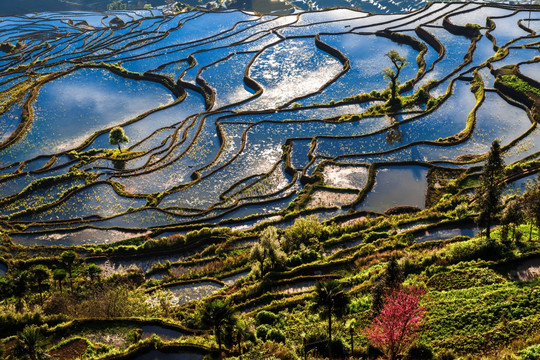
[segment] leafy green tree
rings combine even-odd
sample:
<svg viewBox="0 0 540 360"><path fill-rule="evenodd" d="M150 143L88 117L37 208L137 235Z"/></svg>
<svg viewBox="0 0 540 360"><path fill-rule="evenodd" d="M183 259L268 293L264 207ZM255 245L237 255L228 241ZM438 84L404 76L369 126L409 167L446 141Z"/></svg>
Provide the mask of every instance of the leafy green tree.
<svg viewBox="0 0 540 360"><path fill-rule="evenodd" d="M391 89L391 102L395 101L397 93L397 88L399 84L398 78L403 67L407 66L408 64L405 58L399 55L399 54L396 50L392 49L386 55L390 60L393 64L395 69L388 67L383 69L383 78L390 80L389 85Z"/></svg>
<svg viewBox="0 0 540 360"><path fill-rule="evenodd" d="M480 180L480 185L477 191L477 206L480 212L477 221L480 226L486 229L486 238L490 240L490 231L493 220L500 210L501 204L501 188L499 181L503 173L504 167L504 163L501 156L501 152L499 143L496 139L492 144L492 145L482 172Z"/></svg>
<svg viewBox="0 0 540 360"><path fill-rule="evenodd" d="M51 276L51 272L50 271L45 265L39 264L34 266L31 270L32 276L37 285L38 290L40 297L40 305L43 305L43 285L49 280Z"/></svg>
<svg viewBox="0 0 540 360"><path fill-rule="evenodd" d="M30 278L29 272L25 270L18 274L14 279L14 284L13 293L17 300L17 309L20 313L23 309L23 304L22 302L28 290Z"/></svg>
<svg viewBox="0 0 540 360"><path fill-rule="evenodd" d="M382 308L385 297L401 287L401 284L404 280L404 275L402 267L399 265L397 256L392 256L384 272L377 282L374 286L371 293L372 297L372 311L374 315L378 314Z"/></svg>
<svg viewBox="0 0 540 360"><path fill-rule="evenodd" d="M66 270L60 268L53 270L53 278L57 283L61 293L62 293L62 285L63 281L67 278L67 274Z"/></svg>
<svg viewBox="0 0 540 360"><path fill-rule="evenodd" d="M332 357L331 349L332 339L332 316L335 316L340 319L346 312L350 299L346 291L342 287L341 283L334 279L329 279L331 280L320 281L316 283L315 307L319 312L322 318L328 320L328 349L331 359Z"/></svg>
<svg viewBox="0 0 540 360"><path fill-rule="evenodd" d="M351 358L353 358L354 354L354 337L353 337L357 323L356 319L352 318L354 319L349 319L346 324L346 329L349 331L351 348Z"/></svg>
<svg viewBox="0 0 540 360"><path fill-rule="evenodd" d="M62 261L68 272L70 280L70 285L72 290L73 290L72 277L72 272L77 256L75 252L71 250L67 250L67 251L62 252L61 257Z"/></svg>
<svg viewBox="0 0 540 360"><path fill-rule="evenodd" d="M117 145L120 152L122 151L121 147L120 146L121 143L127 143L129 142L129 138L125 134L123 128L117 126L112 129L109 134L109 141L111 145Z"/></svg>
<svg viewBox="0 0 540 360"><path fill-rule="evenodd" d="M298 249L301 244L307 245L310 244L315 244L327 237L328 235L324 226L318 221L317 217L312 215L305 218L300 218L296 219L293 225L286 229L284 233L285 239L283 245L284 251L289 252Z"/></svg>
<svg viewBox="0 0 540 360"><path fill-rule="evenodd" d="M100 267L93 263L89 263L91 264L88 264L85 270L86 275L89 277L92 282L99 278L101 275L101 274L103 271Z"/></svg>
<svg viewBox="0 0 540 360"><path fill-rule="evenodd" d="M111 11L116 10L126 10L127 8L127 4L123 3L122 0L115 0L113 1L107 5L107 10Z"/></svg>
<svg viewBox="0 0 540 360"><path fill-rule="evenodd" d="M251 259L257 261L261 277L267 272L282 264L285 256L281 248L280 240L277 228L270 226L263 230L259 241L251 250Z"/></svg>
<svg viewBox="0 0 540 360"><path fill-rule="evenodd" d="M221 299L214 299L206 304L202 312L200 320L203 327L210 328L214 331L215 338L218 345L219 353L221 359L222 353L222 344L231 340L232 331L237 321L234 310L228 301Z"/></svg>
<svg viewBox="0 0 540 360"><path fill-rule="evenodd" d="M16 343L13 349L14 355L20 360L26 359L35 360L42 360L50 358L45 354L44 349L45 343L42 337L39 327L33 325L31 326L27 326L20 332L17 335Z"/></svg>
<svg viewBox="0 0 540 360"><path fill-rule="evenodd" d="M14 289L15 285L12 279L8 277L0 277L0 299L4 300L9 298L14 295Z"/></svg>
<svg viewBox="0 0 540 360"><path fill-rule="evenodd" d="M528 187L527 191L523 195L524 210L526 219L530 222L529 241L531 240L532 234L532 230L533 224L536 224L537 229L540 229L540 177L537 175L532 185ZM540 230L537 236L540 237Z"/></svg>
<svg viewBox="0 0 540 360"><path fill-rule="evenodd" d="M516 226L520 224L524 220L524 216L523 205L521 199L516 198L508 201L503 210L501 217L501 223L506 226L512 225L512 237L515 242L516 240Z"/></svg>
<svg viewBox="0 0 540 360"><path fill-rule="evenodd" d="M232 330L232 334L231 338L236 346L238 352L243 353L243 348L242 343L246 340L250 340L248 339L254 335L250 331L248 326L245 322L240 319L237 319Z"/></svg>

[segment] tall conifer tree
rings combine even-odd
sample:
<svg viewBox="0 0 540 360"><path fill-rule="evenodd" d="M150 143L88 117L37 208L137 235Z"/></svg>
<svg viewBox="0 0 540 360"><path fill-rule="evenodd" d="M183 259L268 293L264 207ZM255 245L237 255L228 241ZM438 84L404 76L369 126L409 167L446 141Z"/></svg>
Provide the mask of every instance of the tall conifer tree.
<svg viewBox="0 0 540 360"><path fill-rule="evenodd" d="M488 157L482 172L480 185L477 192L477 206L480 212L480 213L477 219L478 225L486 229L486 238L490 240L490 229L494 218L500 210L501 204L501 188L499 181L503 173L504 167L504 163L501 157L500 144L496 139L492 144Z"/></svg>

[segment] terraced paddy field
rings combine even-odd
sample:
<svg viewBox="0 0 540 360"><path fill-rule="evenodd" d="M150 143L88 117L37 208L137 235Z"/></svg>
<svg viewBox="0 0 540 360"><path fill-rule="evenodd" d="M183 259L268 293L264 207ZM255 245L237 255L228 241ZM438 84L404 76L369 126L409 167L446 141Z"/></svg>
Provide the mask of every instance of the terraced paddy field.
<svg viewBox="0 0 540 360"><path fill-rule="evenodd" d="M378 358L364 330L374 317L373 288L385 278L390 260L396 259L404 277L399 284L422 287L425 315L415 345L436 357L509 358L540 356L538 268L538 215L511 217L503 209L519 199L522 210L538 208L539 135L540 73L540 10L537 5L502 5L471 3L430 3L421 9L401 14L373 14L348 7L270 16L242 10L172 12L158 9L101 13L94 12L42 13L0 19L0 221L1 351L14 360L23 330L36 329L46 341L40 350L60 359L193 359L223 355L245 359L323 357ZM492 142L499 141L506 168L500 172L497 185L505 194L488 241L477 223L478 187ZM316 285L335 278L351 301L334 328L335 350L326 348L326 322L313 311ZM205 323L204 312L213 299L224 299L240 319L223 334ZM121 127L129 139L117 145L109 139L113 128ZM395 89L382 74L385 67L399 73ZM393 50L404 58L400 69L390 61ZM276 313L272 321L259 314L264 310Z"/></svg>

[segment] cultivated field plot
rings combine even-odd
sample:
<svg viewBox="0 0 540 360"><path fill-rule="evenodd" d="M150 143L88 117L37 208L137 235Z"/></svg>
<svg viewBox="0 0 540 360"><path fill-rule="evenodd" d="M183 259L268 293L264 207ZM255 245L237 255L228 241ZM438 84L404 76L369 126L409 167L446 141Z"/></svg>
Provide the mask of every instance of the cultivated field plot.
<svg viewBox="0 0 540 360"><path fill-rule="evenodd" d="M158 10L103 13L74 12L66 14L47 13L3 18L0 27L1 54L0 65L0 216L17 244L32 245L77 245L109 243L144 234L174 234L209 225L248 228L267 220L282 228L292 223L295 214L312 213L322 220L345 214L363 216L403 208L424 209L429 173L434 168L466 169L481 166L493 140L500 140L507 164L537 158L540 138L531 110L538 100L540 12L537 7L491 6L472 3L433 3L421 10L399 15L375 15L347 8L279 16L262 15L240 11L205 12L196 11L171 15ZM385 54L394 49L410 63L401 70L397 101L388 101L391 94L381 70L393 65ZM119 125L130 139L121 151L109 143L109 131Z"/></svg>

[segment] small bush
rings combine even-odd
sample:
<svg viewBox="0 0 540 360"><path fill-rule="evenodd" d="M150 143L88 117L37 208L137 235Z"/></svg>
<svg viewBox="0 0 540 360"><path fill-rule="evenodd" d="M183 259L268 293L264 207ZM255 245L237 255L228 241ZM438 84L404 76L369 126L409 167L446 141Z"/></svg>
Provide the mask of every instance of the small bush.
<svg viewBox="0 0 540 360"><path fill-rule="evenodd" d="M303 249L287 258L286 263L287 267L296 267L305 263L309 263L314 261L318 259L319 255L318 252L312 249L308 248L303 248Z"/></svg>
<svg viewBox="0 0 540 360"><path fill-rule="evenodd" d="M376 347L371 344L369 344L366 350L366 357L369 359L378 359L383 357L385 355L384 354L380 349Z"/></svg>
<svg viewBox="0 0 540 360"><path fill-rule="evenodd" d="M438 353L436 359L439 360L452 360L456 359L456 357L454 353L450 350L447 350L447 349Z"/></svg>
<svg viewBox="0 0 540 360"><path fill-rule="evenodd" d="M268 340L281 343L285 343L285 336L281 330L274 328L273 328L267 333L266 338L266 340Z"/></svg>
<svg viewBox="0 0 540 360"><path fill-rule="evenodd" d="M371 305L371 300L370 296L364 296L352 300L349 306L348 312L352 314L353 314L366 311L370 309Z"/></svg>
<svg viewBox="0 0 540 360"><path fill-rule="evenodd" d="M364 241L366 243L370 243L375 241L381 238L387 237L389 236L388 232L370 232L366 237Z"/></svg>
<svg viewBox="0 0 540 360"><path fill-rule="evenodd" d="M275 325L279 319L279 316L269 311L263 310L257 313L255 317L256 323L259 325L265 325L263 324L270 325Z"/></svg>
<svg viewBox="0 0 540 360"><path fill-rule="evenodd" d="M493 238L487 239L483 238L481 239L471 239L471 240L455 244L450 251L450 255L452 262L468 261L477 259L488 260L496 260L505 256L507 251L505 245Z"/></svg>
<svg viewBox="0 0 540 360"><path fill-rule="evenodd" d="M535 360L540 359L540 344L535 344L519 352L520 355L522 360Z"/></svg>
<svg viewBox="0 0 540 360"><path fill-rule="evenodd" d="M432 360L434 355L430 347L424 344L416 344L418 345L414 345L409 349L405 358L405 360Z"/></svg>
<svg viewBox="0 0 540 360"><path fill-rule="evenodd" d="M308 352L314 349L323 357L328 357L328 344L326 336L322 334L308 336L307 343L308 344L306 348ZM333 358L344 358L348 353L348 349L346 344L344 340L338 337L332 339L331 348L332 346L332 354Z"/></svg>
<svg viewBox="0 0 540 360"><path fill-rule="evenodd" d="M129 331L126 337L127 342L130 343L137 343L142 337L142 329L139 328Z"/></svg>
<svg viewBox="0 0 540 360"><path fill-rule="evenodd" d="M468 205L464 203L460 203L455 209L455 212L456 216L458 219L462 219L466 217L468 214Z"/></svg>
<svg viewBox="0 0 540 360"><path fill-rule="evenodd" d="M262 324L256 328L256 337L263 341L266 341L268 333L269 333L272 328L268 325L266 324Z"/></svg>

